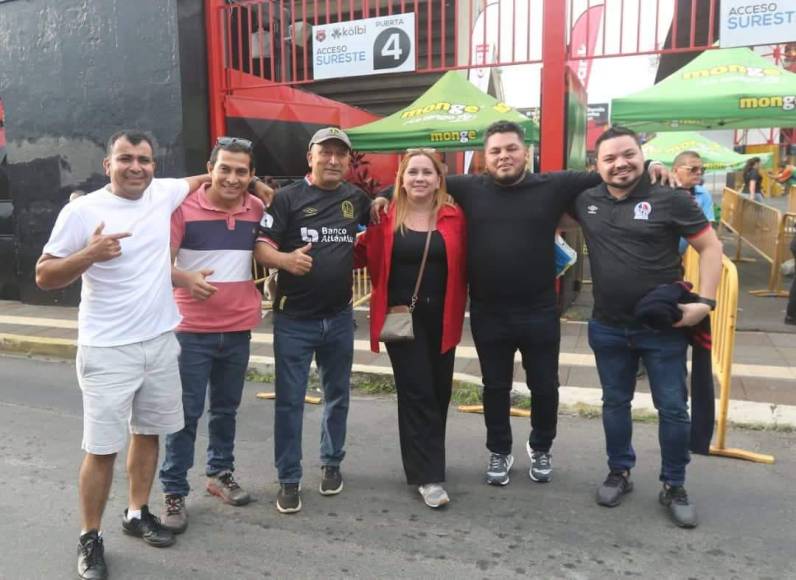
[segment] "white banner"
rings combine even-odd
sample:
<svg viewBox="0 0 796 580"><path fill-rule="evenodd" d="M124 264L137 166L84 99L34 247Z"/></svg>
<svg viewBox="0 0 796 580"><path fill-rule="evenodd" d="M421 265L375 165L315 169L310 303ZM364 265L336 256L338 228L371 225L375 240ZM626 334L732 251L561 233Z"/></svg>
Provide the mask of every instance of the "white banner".
<svg viewBox="0 0 796 580"><path fill-rule="evenodd" d="M792 0L722 0L720 4L720 44L721 48L774 44L796 41L796 2Z"/></svg>
<svg viewBox="0 0 796 580"><path fill-rule="evenodd" d="M407 13L317 26L313 27L313 79L323 79L415 71L415 13Z"/></svg>

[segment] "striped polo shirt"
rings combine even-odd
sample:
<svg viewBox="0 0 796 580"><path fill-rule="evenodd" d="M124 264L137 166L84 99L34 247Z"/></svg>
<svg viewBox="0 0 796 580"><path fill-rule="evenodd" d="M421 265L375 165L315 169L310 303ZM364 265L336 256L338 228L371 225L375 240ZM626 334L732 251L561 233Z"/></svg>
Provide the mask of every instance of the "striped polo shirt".
<svg viewBox="0 0 796 580"><path fill-rule="evenodd" d="M190 194L172 215L171 226L171 247L177 251L175 264L178 269L187 271L214 270L206 280L218 290L205 301L196 301L185 288L174 288L174 297L183 319L177 331L204 333L229 332L250 330L258 325L261 319L261 295L254 285L252 275L252 255L260 221L263 215L263 203L247 193L238 209L228 211L214 207L206 195L208 185L206 184Z"/></svg>

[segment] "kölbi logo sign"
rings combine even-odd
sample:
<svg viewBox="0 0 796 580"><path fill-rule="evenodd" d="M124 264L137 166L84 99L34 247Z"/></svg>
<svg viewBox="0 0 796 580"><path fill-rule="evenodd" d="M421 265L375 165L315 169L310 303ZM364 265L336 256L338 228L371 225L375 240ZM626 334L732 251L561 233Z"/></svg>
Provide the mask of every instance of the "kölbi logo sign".
<svg viewBox="0 0 796 580"><path fill-rule="evenodd" d="M722 48L771 44L787 42L796 40L796 2L789 0L764 1L760 0L722 0L720 4L720 44Z"/></svg>

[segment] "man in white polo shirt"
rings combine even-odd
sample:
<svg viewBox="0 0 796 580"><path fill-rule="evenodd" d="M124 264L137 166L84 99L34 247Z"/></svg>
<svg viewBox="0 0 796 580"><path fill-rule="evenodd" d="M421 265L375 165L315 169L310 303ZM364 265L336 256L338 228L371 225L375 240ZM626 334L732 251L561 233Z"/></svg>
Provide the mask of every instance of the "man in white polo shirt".
<svg viewBox="0 0 796 580"><path fill-rule="evenodd" d="M171 215L188 194L210 178L206 175L182 179L155 179L154 145L151 137L139 131L122 131L111 136L103 166L111 182L103 188L70 202L60 213L37 266L36 283L43 289L60 289L82 277L77 362L78 378L83 397L84 431L82 446L86 453L79 474L79 492L82 530L78 547L78 576L93 580L107 577L100 523L110 490L116 454L124 448L130 431L132 435L128 450L129 506L124 515L123 530L153 546L164 547L174 543L174 537L147 508L158 457L158 435L180 431L184 423L178 362L179 346L173 332L180 319L172 294L169 239Z"/></svg>

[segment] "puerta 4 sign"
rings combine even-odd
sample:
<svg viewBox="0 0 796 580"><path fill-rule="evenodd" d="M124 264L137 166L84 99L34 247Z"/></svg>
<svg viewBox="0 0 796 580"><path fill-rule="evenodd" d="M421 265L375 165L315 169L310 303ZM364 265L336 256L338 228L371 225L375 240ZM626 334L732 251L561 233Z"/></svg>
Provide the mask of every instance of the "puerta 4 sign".
<svg viewBox="0 0 796 580"><path fill-rule="evenodd" d="M313 75L316 80L333 78L415 71L415 17L414 12L317 26L313 27Z"/></svg>

